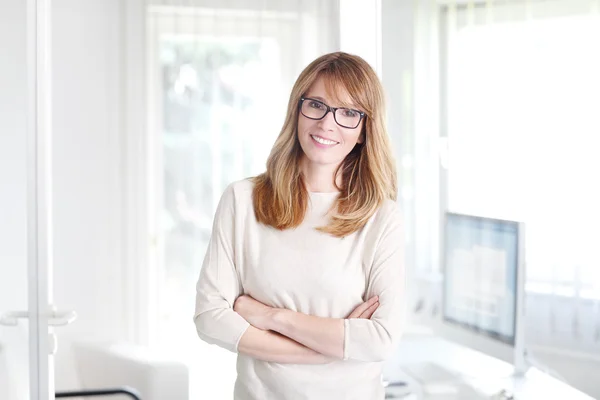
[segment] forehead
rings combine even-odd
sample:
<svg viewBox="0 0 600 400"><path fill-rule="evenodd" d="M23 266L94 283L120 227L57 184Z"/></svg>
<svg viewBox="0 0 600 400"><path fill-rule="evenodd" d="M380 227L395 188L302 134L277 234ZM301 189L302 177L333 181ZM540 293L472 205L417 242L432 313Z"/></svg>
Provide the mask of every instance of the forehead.
<svg viewBox="0 0 600 400"><path fill-rule="evenodd" d="M315 97L323 99L327 103L332 106L345 106L356 107L356 103L348 91L343 82L336 80L336 79L321 75L315 80L306 93L307 97Z"/></svg>

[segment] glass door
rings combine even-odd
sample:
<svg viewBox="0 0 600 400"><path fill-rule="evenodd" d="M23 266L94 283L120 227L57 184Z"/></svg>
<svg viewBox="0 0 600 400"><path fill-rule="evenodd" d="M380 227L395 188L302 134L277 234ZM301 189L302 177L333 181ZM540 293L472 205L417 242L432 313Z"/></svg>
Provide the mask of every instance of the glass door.
<svg viewBox="0 0 600 400"><path fill-rule="evenodd" d="M0 2L0 97L0 205L2 223L0 225L0 398L11 400L37 399L32 386L36 383L29 371L38 370L30 348L33 344L33 339L39 337L39 325L29 323L28 316L30 312L29 303L28 262L28 179L27 160L28 116L28 108L30 100L28 61L28 34L31 29L32 20L28 14L29 9L27 2Z"/></svg>
<svg viewBox="0 0 600 400"><path fill-rule="evenodd" d="M51 306L52 294L52 253L51 172L50 91L49 0L30 0L26 2L12 1L0 3L0 114L0 208L1 212L0 235L0 400L41 400L54 399L53 356L56 350L56 339L52 330L53 326L70 324L75 318L75 312L59 313Z"/></svg>

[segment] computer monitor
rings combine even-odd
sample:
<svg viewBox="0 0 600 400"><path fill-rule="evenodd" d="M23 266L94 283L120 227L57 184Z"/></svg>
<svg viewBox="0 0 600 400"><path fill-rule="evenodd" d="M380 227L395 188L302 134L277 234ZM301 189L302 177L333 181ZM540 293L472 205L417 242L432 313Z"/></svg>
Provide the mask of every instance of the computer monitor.
<svg viewBox="0 0 600 400"><path fill-rule="evenodd" d="M525 270L524 255L524 223L446 212L443 226L441 245L442 275L441 310L439 323L436 330L442 337L514 364L516 376L525 373L526 368L523 337L524 279Z"/></svg>

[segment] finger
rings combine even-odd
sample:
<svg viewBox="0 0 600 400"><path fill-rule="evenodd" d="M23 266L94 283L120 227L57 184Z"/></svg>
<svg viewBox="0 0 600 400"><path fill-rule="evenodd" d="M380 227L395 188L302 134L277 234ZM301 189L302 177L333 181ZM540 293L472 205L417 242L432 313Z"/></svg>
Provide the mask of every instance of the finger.
<svg viewBox="0 0 600 400"><path fill-rule="evenodd" d="M373 296L373 297L366 301L361 304L355 308L348 318L359 318L362 313L363 313L376 302L378 301L378 296Z"/></svg>
<svg viewBox="0 0 600 400"><path fill-rule="evenodd" d="M378 307L379 303L375 303L372 305L359 316L358 318L363 319L370 319L371 317Z"/></svg>
<svg viewBox="0 0 600 400"><path fill-rule="evenodd" d="M357 318L369 307L369 303L367 302L363 302L352 311L348 318Z"/></svg>
<svg viewBox="0 0 600 400"><path fill-rule="evenodd" d="M377 302L372 305L359 316L359 318L368 319L370 319L374 312L375 312L379 305L379 302Z"/></svg>

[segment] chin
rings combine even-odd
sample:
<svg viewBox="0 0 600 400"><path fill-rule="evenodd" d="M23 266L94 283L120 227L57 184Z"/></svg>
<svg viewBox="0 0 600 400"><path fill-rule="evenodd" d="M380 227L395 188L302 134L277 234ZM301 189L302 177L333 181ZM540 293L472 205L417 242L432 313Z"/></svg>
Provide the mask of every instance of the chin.
<svg viewBox="0 0 600 400"><path fill-rule="evenodd" d="M305 147L301 142L301 147L305 157L309 161L314 164L323 165L339 164L343 159L338 159L340 154L334 154L336 153L334 149L325 150L318 148L313 147L312 143L309 141Z"/></svg>
<svg viewBox="0 0 600 400"><path fill-rule="evenodd" d="M338 164L342 161L340 160L333 159L330 157L324 157L323 155L307 154L306 153L306 157L311 163L321 165L325 165Z"/></svg>

